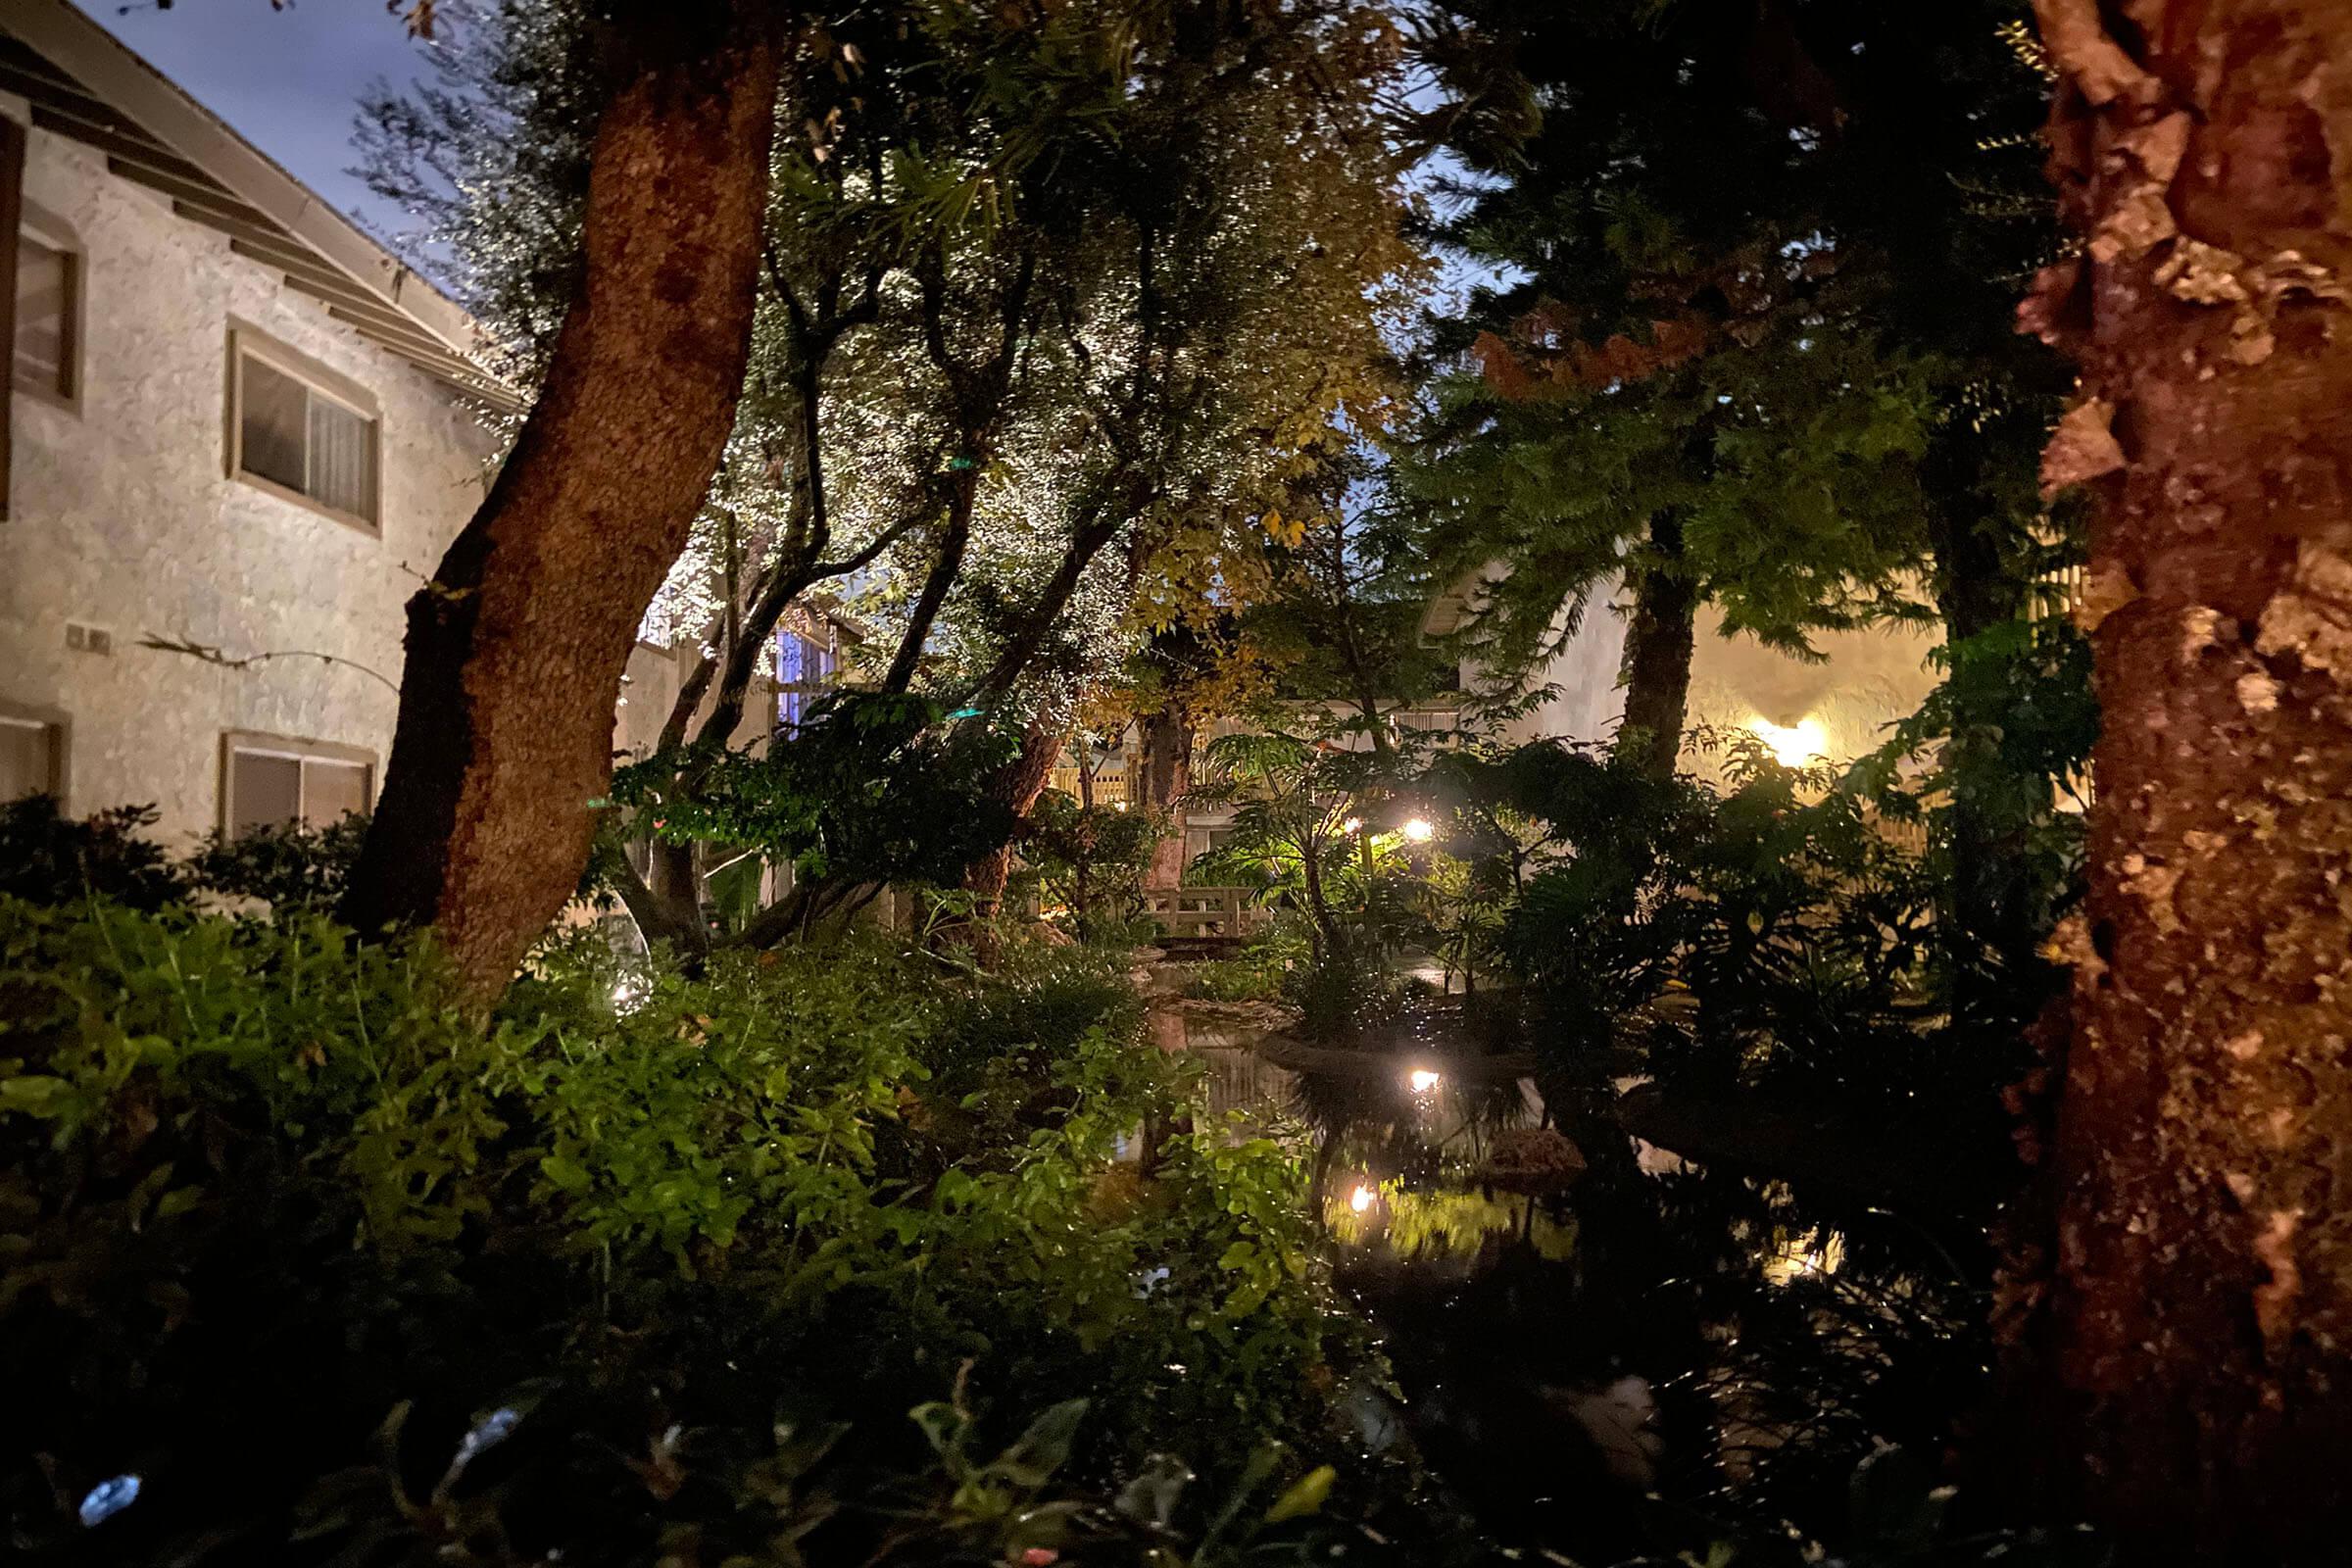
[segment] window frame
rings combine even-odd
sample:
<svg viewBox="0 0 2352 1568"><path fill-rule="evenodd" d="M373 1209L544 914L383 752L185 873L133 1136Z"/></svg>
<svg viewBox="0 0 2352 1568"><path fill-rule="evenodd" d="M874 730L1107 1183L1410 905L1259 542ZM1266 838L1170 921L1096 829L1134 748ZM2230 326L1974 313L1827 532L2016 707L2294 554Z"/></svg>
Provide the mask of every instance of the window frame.
<svg viewBox="0 0 2352 1568"><path fill-rule="evenodd" d="M69 295L63 329L65 337L62 370L66 388L47 386L17 373L14 341L11 345L10 384L16 392L27 394L79 417L83 412L89 262L87 249L74 228L49 210L27 200L23 203L18 231L20 241L26 236L67 258Z"/></svg>
<svg viewBox="0 0 2352 1568"><path fill-rule="evenodd" d="M227 330L224 452L226 476L380 541L382 532L384 453L383 420L379 400L364 386L312 357L294 349L250 322L232 318ZM310 396L320 397L364 419L370 432L369 499L372 517L345 511L242 466L242 434L243 361L249 357L303 385ZM306 416L304 436L307 463L309 434Z"/></svg>
<svg viewBox="0 0 2352 1568"><path fill-rule="evenodd" d="M47 729L52 737L50 793L64 808L70 800L72 742L73 727L70 715L63 710L47 706L21 703L0 697L0 723Z"/></svg>
<svg viewBox="0 0 2352 1568"><path fill-rule="evenodd" d="M219 762L219 828L223 842L237 841L236 784L235 760L240 753L294 760L300 763L316 762L363 766L367 770L364 794L367 808L371 813L380 788L381 772L378 756L368 749L338 743L243 730L222 731ZM307 776L298 773L296 823L303 823L307 798Z"/></svg>

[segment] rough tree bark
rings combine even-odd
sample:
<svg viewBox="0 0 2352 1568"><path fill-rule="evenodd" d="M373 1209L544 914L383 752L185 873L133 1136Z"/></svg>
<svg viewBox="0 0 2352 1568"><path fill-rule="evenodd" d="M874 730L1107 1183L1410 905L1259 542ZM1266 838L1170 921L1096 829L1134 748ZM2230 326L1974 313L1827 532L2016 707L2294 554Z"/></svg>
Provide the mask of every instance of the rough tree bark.
<svg viewBox="0 0 2352 1568"><path fill-rule="evenodd" d="M731 426L749 349L778 72L778 47L759 0L693 8L631 31L650 52L612 99L597 129L584 224L584 286L561 332L542 394L489 496L408 609L407 668L385 789L343 909L363 930L431 922L473 990L495 992L576 885L592 842L592 806L610 780L613 699L640 617L685 539Z"/></svg>
<svg viewBox="0 0 2352 1568"><path fill-rule="evenodd" d="M1182 699L1171 694L1160 709L1142 716L1138 724L1138 757L1130 768L1131 791L1143 808L1166 812L1172 829L1155 847L1145 884L1152 889L1173 889L1181 884L1185 861L1186 824L1180 803L1190 790L1195 734L1191 713Z"/></svg>
<svg viewBox="0 0 2352 1568"><path fill-rule="evenodd" d="M2043 274L2021 321L2076 351L2084 383L2044 457L2044 484L2090 483L2097 500L2085 597L2105 729L2097 748L2089 910L2060 937L2075 969L2074 1010L2052 1163L2057 1227L2044 1294L2028 1342L2057 1407L2040 1412L2080 1489L2073 1501L2125 1540L2130 1560L2337 1561L2352 1506L2339 1467L2352 1443L2352 5L2310 0L2039 0L2043 38L2063 75L2050 131L2053 174L2086 254Z"/></svg>
<svg viewBox="0 0 2352 1568"><path fill-rule="evenodd" d="M1671 567L1655 566L1635 573L1633 612L1628 624L1624 658L1625 705L1620 734L1632 742L1633 759L1647 772L1660 778L1673 776L1682 744L1693 649L1697 591L1689 578ZM1649 542L1664 561L1678 562L1682 553L1682 523L1669 514L1652 521Z"/></svg>

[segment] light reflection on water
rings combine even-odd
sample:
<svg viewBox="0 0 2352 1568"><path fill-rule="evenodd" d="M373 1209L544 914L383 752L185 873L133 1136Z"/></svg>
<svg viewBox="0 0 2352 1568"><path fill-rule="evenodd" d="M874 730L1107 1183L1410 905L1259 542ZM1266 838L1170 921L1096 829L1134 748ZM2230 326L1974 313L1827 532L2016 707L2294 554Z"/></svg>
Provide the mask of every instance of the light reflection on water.
<svg viewBox="0 0 2352 1568"><path fill-rule="evenodd" d="M1571 1087L1550 1106L1532 1076L1480 1082L1477 1062L1426 1029L1404 1033L1399 1050L1360 1062L1284 1046L1276 1054L1329 1070L1303 1071L1267 1058L1249 1027L1196 1019L1182 1043L1202 1064L1199 1125L1286 1142L1310 1170L1314 1203L1338 1246L1341 1283L1379 1324L1403 1400L1396 1412L1426 1460L1503 1538L1607 1561L1646 1545L1634 1528L1620 1540L1598 1521L1628 1519L1627 1487L1684 1507L1775 1520L1841 1520L1852 1464L1876 1443L1894 1440L1933 1452L1950 1413L1970 1403L1980 1351L1967 1340L1968 1291L1910 1223L1800 1201L1786 1184L1712 1169L1626 1134L1610 1109L1624 1083ZM1438 1072L1415 1091L1413 1071Z"/></svg>

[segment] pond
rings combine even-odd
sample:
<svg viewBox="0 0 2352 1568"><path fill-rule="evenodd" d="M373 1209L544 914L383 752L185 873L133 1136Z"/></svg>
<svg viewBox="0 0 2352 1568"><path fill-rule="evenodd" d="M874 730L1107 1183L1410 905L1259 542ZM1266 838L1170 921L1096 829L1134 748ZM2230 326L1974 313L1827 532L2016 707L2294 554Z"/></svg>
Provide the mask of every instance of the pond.
<svg viewBox="0 0 2352 1568"><path fill-rule="evenodd" d="M1627 1133L1618 1110L1641 1079L1539 1073L1533 1054L1476 1049L1457 1012L1441 1004L1353 1050L1308 1049L1245 1017L1169 1009L1161 1041L1203 1061L1203 1112L1246 1134L1292 1140L1313 1172L1312 1197L1338 1246L1341 1284L1377 1326L1396 1388L1353 1401L1367 1447L1408 1433L1437 1489L1505 1545L1604 1562L1729 1530L1806 1540L1842 1537L1856 1463L1891 1444L1933 1471L1955 1423L1984 1394L1982 1241L1969 1226L1943 1216L1900 1212L1755 1171L1713 1167Z"/></svg>

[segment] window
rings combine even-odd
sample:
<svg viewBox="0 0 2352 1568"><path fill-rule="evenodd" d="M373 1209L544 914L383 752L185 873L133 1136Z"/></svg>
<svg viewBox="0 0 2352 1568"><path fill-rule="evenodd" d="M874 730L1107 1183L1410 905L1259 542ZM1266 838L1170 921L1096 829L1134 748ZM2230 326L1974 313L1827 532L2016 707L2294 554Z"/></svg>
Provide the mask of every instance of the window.
<svg viewBox="0 0 2352 1568"><path fill-rule="evenodd" d="M235 839L256 828L295 825L318 828L331 825L349 813L366 813L371 808L373 762L371 755L352 748L252 735L231 735L225 739L222 825L228 837Z"/></svg>
<svg viewBox="0 0 2352 1568"><path fill-rule="evenodd" d="M61 718L41 711L0 703L0 803L45 793L63 798L65 791L65 726Z"/></svg>
<svg viewBox="0 0 2352 1568"><path fill-rule="evenodd" d="M372 528L378 519L378 418L371 401L342 377L245 327L231 330L230 474L306 502L344 520L353 520Z"/></svg>
<svg viewBox="0 0 2352 1568"><path fill-rule="evenodd" d="M778 717L781 727L796 728L802 723L817 695L831 682L838 661L832 648L795 631L783 630L777 636L776 677L781 689Z"/></svg>
<svg viewBox="0 0 2352 1568"><path fill-rule="evenodd" d="M77 398L82 258L64 229L44 221L38 227L26 226L18 237L16 318L13 367L13 382L18 388L70 404Z"/></svg>

